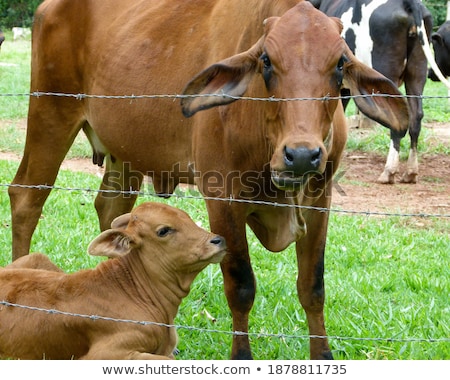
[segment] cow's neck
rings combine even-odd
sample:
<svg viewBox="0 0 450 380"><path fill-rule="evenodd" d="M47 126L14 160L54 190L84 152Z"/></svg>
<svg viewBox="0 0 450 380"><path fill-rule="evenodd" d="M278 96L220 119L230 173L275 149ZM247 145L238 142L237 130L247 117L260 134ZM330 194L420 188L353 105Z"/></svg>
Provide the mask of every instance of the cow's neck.
<svg viewBox="0 0 450 380"><path fill-rule="evenodd" d="M173 320L177 312L182 299L189 293L191 280L181 279L177 276L159 267L155 269L149 268L141 259L140 255L135 255L131 254L122 258L126 264L124 267L132 273L132 280L140 298L149 304L153 304L166 311L169 319Z"/></svg>

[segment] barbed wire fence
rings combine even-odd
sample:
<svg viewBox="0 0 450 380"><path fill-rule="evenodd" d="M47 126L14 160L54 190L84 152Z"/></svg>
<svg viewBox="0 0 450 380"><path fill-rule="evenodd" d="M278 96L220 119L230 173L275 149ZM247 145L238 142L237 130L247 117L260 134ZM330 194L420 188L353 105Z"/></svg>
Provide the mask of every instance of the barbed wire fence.
<svg viewBox="0 0 450 380"><path fill-rule="evenodd" d="M265 333L259 332L255 333L204 328L185 325L172 325L150 321L112 318L107 316L80 314L62 310L48 309L13 303L0 299L0 306L17 308L54 315L61 315L86 319L148 326L149 325L202 332L212 334L239 335L247 335L253 337L259 337L303 340L313 338L326 338L341 341L403 342L407 343L416 342L434 343L439 342L450 342L450 337L440 338L426 338L408 337L404 338L392 337L359 337L337 336L312 336L303 334ZM137 101L141 99L170 99L174 100L192 97L227 97L236 100L272 102L307 101L324 101L342 99L352 99L358 97L418 97L422 99L449 99L449 96L401 95L392 95L375 93L357 96L308 98L271 98L237 97L224 94L182 95L176 94L132 95L115 95L85 94L81 93L75 94L55 92L46 92L36 91L29 93L2 93L0 97L33 97L37 98L51 96L67 98L72 98L79 101L86 99L108 99ZM233 198L208 197L183 193L174 193L166 195L168 196L192 200L211 200L223 202L239 202L278 207L287 207L307 209L323 212L329 212L356 215L372 216L434 218L450 218L450 213L411 213L391 212L363 211L327 208L253 200ZM106 193L121 195L136 195L140 197L152 197L159 198L164 195L149 191L91 189L89 188L52 186L44 184L38 185L26 185L6 183L0 183L0 188L18 187L41 190L54 190L71 192Z"/></svg>
<svg viewBox="0 0 450 380"><path fill-rule="evenodd" d="M105 316L74 313L53 309L48 309L13 303L6 301L0 301L0 305L7 307L12 307L55 315L59 315L87 319L94 321L105 321L145 326L154 326L187 330L200 332L220 334L240 336L245 335L252 337L263 338L276 338L299 339L308 339L312 338L354 341L390 342L424 342L428 343L443 342L450 342L450 338L408 338L388 337L384 338L380 337L350 337L338 336L302 335L275 333L257 333L201 328L193 326L161 323L152 321L112 318Z"/></svg>

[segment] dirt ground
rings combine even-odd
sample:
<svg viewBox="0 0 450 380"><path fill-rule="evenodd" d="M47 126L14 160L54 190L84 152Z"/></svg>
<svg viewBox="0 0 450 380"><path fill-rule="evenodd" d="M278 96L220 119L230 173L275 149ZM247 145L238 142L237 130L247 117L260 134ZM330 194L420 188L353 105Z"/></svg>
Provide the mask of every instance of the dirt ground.
<svg viewBox="0 0 450 380"><path fill-rule="evenodd" d="M339 186L335 185L333 195L333 205L342 209L360 211L368 211L394 213L398 212L418 214L450 214L450 156L445 154L432 155L419 152L419 175L417 184L404 184L399 182L401 175L406 168L406 162L400 161L400 172L396 178L396 183L392 185L377 184L376 180L384 168L386 157L378 154L354 151L345 151L341 165L341 169L345 171L342 177L338 181ZM444 123L436 123L434 124L426 124L424 128L432 128L434 132L433 138L427 141L432 144L439 142L450 145L450 124Z"/></svg>
<svg viewBox="0 0 450 380"><path fill-rule="evenodd" d="M375 181L383 170L386 157L378 154L356 151L345 151L340 169L343 173L338 176L333 191L333 200L332 207L345 210L365 212L373 212L427 214L450 215L450 156L445 154L433 155L419 152L419 173L418 184L405 184L399 183L400 176L405 168L406 163L402 161L396 184L390 185L382 185ZM73 159L64 161L62 168L77 171L88 172L102 176L101 169L91 164L90 159ZM450 144L450 123L425 124L425 127L434 129L433 139L428 143L434 143L441 140L446 144ZM0 152L0 159L19 159L20 157L10 153Z"/></svg>

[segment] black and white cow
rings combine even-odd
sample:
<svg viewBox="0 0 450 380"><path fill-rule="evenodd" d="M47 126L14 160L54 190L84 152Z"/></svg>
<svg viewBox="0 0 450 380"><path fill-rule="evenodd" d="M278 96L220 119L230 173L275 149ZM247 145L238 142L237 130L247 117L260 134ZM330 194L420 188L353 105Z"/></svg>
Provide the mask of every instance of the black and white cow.
<svg viewBox="0 0 450 380"><path fill-rule="evenodd" d="M422 99L414 96L421 96L427 77L427 59L422 46L427 46L430 52L428 41L432 28L432 15L419 0L310 0L316 7L328 15L339 17L344 25L343 36L357 58L386 76L399 86L404 83L406 94L413 97L408 97L410 112L409 132L411 141L410 150L406 171L401 178L401 182L412 183L417 183L418 169L417 146L423 116ZM398 172L399 160L400 138L391 134L391 144L384 171L377 180L382 183L394 183L395 174ZM422 39L426 34L427 40Z"/></svg>
<svg viewBox="0 0 450 380"><path fill-rule="evenodd" d="M450 21L446 21L446 22L442 24L436 32L432 34L431 39L435 56L435 60L439 69L445 77L450 76ZM428 74L429 78L434 81L438 81L440 80L437 75L431 67Z"/></svg>

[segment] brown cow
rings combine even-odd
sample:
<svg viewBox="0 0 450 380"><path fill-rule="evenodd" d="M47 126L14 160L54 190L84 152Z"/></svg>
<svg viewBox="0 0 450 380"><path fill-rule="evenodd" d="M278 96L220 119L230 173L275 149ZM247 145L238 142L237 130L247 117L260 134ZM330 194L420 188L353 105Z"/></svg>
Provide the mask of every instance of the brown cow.
<svg viewBox="0 0 450 380"><path fill-rule="evenodd" d="M160 203L146 202L134 209L131 214L122 215L113 221L112 228L102 233L89 245L88 252L92 255L106 256L114 259L102 262L94 269L84 270L71 274L60 273L48 266L49 260L42 254L29 255L34 259L19 264L25 267L38 267L50 270L14 268L17 261L4 269L0 269L0 299L9 303L84 315L120 319L155 322L160 325L116 322L27 309L16 306L0 306L0 357L31 359L162 359L174 358L172 354L176 344L176 333L173 327L161 326L161 324L172 325L181 301L188 293L192 282L198 273L209 264L220 262L225 255L226 247L224 239L197 226L185 212Z"/></svg>
<svg viewBox="0 0 450 380"><path fill-rule="evenodd" d="M173 99L79 97L43 96L31 98L25 152L13 184L30 185L53 184L62 160L79 131L83 129L92 144L95 163L101 164L106 156L106 169L101 190L139 190L144 173L151 176L157 193L170 196L179 182L195 183L204 195L228 200L206 199L211 229L226 238L229 254L221 264L228 303L232 313L234 331L248 332L248 316L253 304L256 285L250 261L246 236L247 222L266 249L280 252L295 241L299 268L297 287L300 300L306 313L311 336L326 336L323 313L324 298L323 273L328 213L300 207L307 206L328 208L331 201L332 180L346 142L346 126L341 102L335 98L343 85L355 95L378 93L401 94L390 80L357 61L340 35L342 26L337 19L327 17L307 2L295 0L194 0L111 0L107 3L91 0L47 0L39 7L34 22L31 90L104 95L180 94L185 86L182 110L187 117L199 110L219 106L185 119ZM11 186L10 191L13 232L13 259L29 253L31 238L49 190ZM357 104L370 117L404 135L408 124L407 102L395 97L358 97ZM127 194L100 192L95 202L102 229L106 229L114 217L129 210L135 199ZM235 334L231 358L252 358L248 335ZM332 358L327 338L311 337L310 352L312 358ZM269 101L234 100L242 94L258 98L317 98L321 100ZM212 93L213 97L197 96Z"/></svg>

